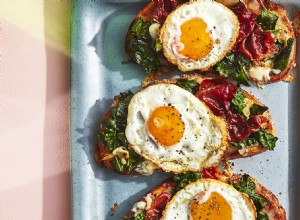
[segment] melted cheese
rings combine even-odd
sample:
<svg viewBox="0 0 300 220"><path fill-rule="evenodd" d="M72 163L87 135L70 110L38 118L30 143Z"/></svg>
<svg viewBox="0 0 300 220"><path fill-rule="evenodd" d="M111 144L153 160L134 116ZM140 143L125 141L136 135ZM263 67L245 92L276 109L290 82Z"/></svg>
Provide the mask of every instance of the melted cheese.
<svg viewBox="0 0 300 220"><path fill-rule="evenodd" d="M152 38L152 39L156 40L157 38L157 34L160 28L160 24L158 23L152 23L154 24L150 25L149 30L150 35Z"/></svg>
<svg viewBox="0 0 300 220"><path fill-rule="evenodd" d="M146 160L137 165L137 168L134 170L143 175L150 175L154 173L155 171L160 169L157 165L150 161Z"/></svg>
<svg viewBox="0 0 300 220"><path fill-rule="evenodd" d="M141 212L146 209L146 204L147 206L146 202L142 201L138 202L137 202L131 210L133 212L135 217Z"/></svg>
<svg viewBox="0 0 300 220"><path fill-rule="evenodd" d="M144 198L145 201L143 201L137 202L131 210L134 214L134 216L136 216L141 212L144 210L147 210L151 208L152 202L152 196L150 192L149 194L147 194Z"/></svg>
<svg viewBox="0 0 300 220"><path fill-rule="evenodd" d="M150 209L152 204L152 198L150 192L149 195L148 193L146 197L143 198L146 200L146 210Z"/></svg>
<svg viewBox="0 0 300 220"><path fill-rule="evenodd" d="M244 100L244 104L246 105L244 109L243 110L244 115L248 117L249 117L250 113L250 110L251 106L255 103L253 101L247 98Z"/></svg>
<svg viewBox="0 0 300 220"><path fill-rule="evenodd" d="M251 67L249 71L248 72L249 77L250 77L258 81L262 81L271 79L270 78L270 75L269 75L272 69L267 67L263 67L257 66L259 67Z"/></svg>
<svg viewBox="0 0 300 220"><path fill-rule="evenodd" d="M276 30L280 30L278 34L276 35L277 39L281 39L285 41L287 41L290 37L291 39L291 34L289 32L287 27L285 23L282 19L279 18L276 24L275 29Z"/></svg>
<svg viewBox="0 0 300 220"><path fill-rule="evenodd" d="M126 149L122 147L119 147L115 149L112 153L120 158L123 165L127 163L126 160L127 159L129 158L129 153Z"/></svg>

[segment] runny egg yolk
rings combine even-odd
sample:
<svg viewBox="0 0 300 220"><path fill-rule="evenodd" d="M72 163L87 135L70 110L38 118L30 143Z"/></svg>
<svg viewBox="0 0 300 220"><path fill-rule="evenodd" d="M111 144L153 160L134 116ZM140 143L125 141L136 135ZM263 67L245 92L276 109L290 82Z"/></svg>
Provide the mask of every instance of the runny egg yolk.
<svg viewBox="0 0 300 220"><path fill-rule="evenodd" d="M161 144L167 147L173 145L178 142L180 141L183 136L185 127L185 125L181 118L181 115L178 110L174 107L170 106L163 106L155 109L151 114L149 118L147 123L148 129L152 136Z"/></svg>
<svg viewBox="0 0 300 220"><path fill-rule="evenodd" d="M201 219L206 220L231 220L232 218L232 210L230 204L225 200L223 196L216 192L212 192L207 200L203 202L203 197L206 193L204 192L192 200L190 206L190 215L192 220L197 220Z"/></svg>
<svg viewBox="0 0 300 220"><path fill-rule="evenodd" d="M184 49L178 52L181 54L194 60L197 60L202 58L208 55L212 49L213 47L213 42L211 38L210 34L207 30L207 25L202 19L198 18L195 18L188 21L181 25L181 33L182 33L180 41L184 45Z"/></svg>

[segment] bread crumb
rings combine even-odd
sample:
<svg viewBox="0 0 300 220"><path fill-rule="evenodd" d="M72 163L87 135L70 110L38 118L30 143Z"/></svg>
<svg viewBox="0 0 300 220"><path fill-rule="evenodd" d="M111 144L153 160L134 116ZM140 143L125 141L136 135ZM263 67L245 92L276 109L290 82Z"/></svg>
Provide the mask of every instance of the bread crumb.
<svg viewBox="0 0 300 220"><path fill-rule="evenodd" d="M112 213L109 215L114 216L115 215L115 211L116 211L119 205L118 202L115 202L112 208L111 209Z"/></svg>

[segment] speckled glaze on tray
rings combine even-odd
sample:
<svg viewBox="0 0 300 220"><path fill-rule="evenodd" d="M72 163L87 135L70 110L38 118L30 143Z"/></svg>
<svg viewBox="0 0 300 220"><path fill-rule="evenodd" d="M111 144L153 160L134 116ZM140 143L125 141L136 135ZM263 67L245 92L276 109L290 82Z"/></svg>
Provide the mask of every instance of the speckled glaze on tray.
<svg viewBox="0 0 300 220"><path fill-rule="evenodd" d="M71 79L71 149L73 217L74 220L105 219L119 219L124 214L128 212L136 200L170 176L170 174L162 173L157 173L151 176L123 176L99 167L94 161L93 152L97 142L97 134L100 120L111 104L114 96L128 89L135 91L139 88L142 80L146 75L140 66L133 64L121 64L128 59L124 51L124 37L131 21L135 15L147 2L130 0L100 0L96 1L88 0L72 0ZM268 85L263 89L252 87L246 89L268 106L276 127L279 140L275 149L254 157L235 160L233 168L236 173L245 172L256 178L277 196L288 213L288 219L298 219L300 215L300 205L296 195L300 195L299 185L300 129L300 81L297 79L291 84L281 82ZM288 0L284 1L277 1L285 6L291 15L300 8L300 0ZM119 206L112 217L111 209L117 201ZM300 71L297 67L294 72ZM299 45L296 50L299 52Z"/></svg>

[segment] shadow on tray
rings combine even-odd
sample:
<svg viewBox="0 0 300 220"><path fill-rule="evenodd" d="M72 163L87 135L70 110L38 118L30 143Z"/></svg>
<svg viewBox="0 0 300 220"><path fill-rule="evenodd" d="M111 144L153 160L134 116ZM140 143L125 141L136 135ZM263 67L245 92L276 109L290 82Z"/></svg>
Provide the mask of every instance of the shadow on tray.
<svg viewBox="0 0 300 220"><path fill-rule="evenodd" d="M81 145L88 158L89 163L93 171L96 178L102 181L114 181L129 184L126 186L131 186L133 187L137 184L143 184L146 186L141 190L128 197L124 201L120 203L118 209L115 211L113 216L110 214L114 213L111 211L106 214L106 219L115 219L129 212L131 208L139 199L153 188L157 186L165 180L171 176L171 174L167 174L162 172L154 174L150 176L127 176L115 173L105 168L100 167L96 162L94 158L94 150L97 145L98 141L97 135L99 131L99 125L101 120L108 109L112 103L112 99L104 99L100 100L97 100L93 106L90 109L84 123L84 127L76 130L78 132L83 136L77 140ZM125 191L128 189L122 189Z"/></svg>
<svg viewBox="0 0 300 220"><path fill-rule="evenodd" d="M98 33L94 36L89 45L95 48L95 51L99 58L101 63L107 68L113 72L117 71L121 73L124 81L132 79L137 79L142 80L145 76L145 70L139 65L132 63L127 62L129 58L125 52L124 46L124 42L127 31L130 24L133 19L138 11L145 5L143 4L130 4L120 8L115 11L110 15L106 17L99 28Z"/></svg>

